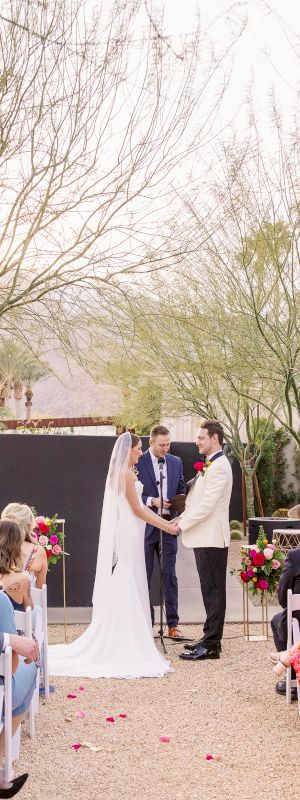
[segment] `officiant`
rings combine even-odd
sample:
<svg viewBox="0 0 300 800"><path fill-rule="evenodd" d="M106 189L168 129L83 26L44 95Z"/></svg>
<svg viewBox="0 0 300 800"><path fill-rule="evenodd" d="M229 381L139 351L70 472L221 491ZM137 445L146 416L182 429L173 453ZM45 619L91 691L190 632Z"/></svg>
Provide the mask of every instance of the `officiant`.
<svg viewBox="0 0 300 800"><path fill-rule="evenodd" d="M160 516L160 499L159 495L160 473L158 459L163 459L163 511L162 516L167 519L171 519L177 514L172 508L172 501L176 495L185 494L185 484L183 476L183 466L180 458L169 453L171 440L169 429L162 425L155 425L150 432L149 448L140 458L138 462L138 473L139 479L143 484L143 503ZM178 627L179 620L178 611L178 583L176 573L176 559L178 547L178 539L170 534L163 532L163 579L166 615L169 636L174 639L181 638L182 634ZM149 590L153 571L155 553L159 560L159 545L160 537L159 524L157 528L147 524L145 534L145 555L147 575ZM152 624L154 624L154 609L151 603L151 610Z"/></svg>

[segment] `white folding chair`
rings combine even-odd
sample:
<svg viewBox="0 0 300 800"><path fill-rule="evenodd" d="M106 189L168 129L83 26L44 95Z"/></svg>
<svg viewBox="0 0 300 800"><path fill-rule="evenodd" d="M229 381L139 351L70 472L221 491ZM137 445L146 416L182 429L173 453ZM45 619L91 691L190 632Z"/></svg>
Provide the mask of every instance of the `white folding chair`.
<svg viewBox="0 0 300 800"><path fill-rule="evenodd" d="M3 702L5 702L4 728L5 732L5 758L4 777L7 782L13 780L12 752L13 748L12 731L12 650L10 646L8 646L3 654L0 654L0 675L4 677L4 686L0 685L0 731L3 731L3 722L1 721L3 708Z"/></svg>
<svg viewBox="0 0 300 800"><path fill-rule="evenodd" d="M48 703L49 699L49 680L48 657L48 627L47 604L47 587L45 583L41 590L34 587L31 588L31 594L35 608L41 607L42 611L42 630L40 640L38 635L38 631L35 630L35 634L38 640L40 649L42 669L42 674L45 692L45 698Z"/></svg>
<svg viewBox="0 0 300 800"><path fill-rule="evenodd" d="M30 606L27 606L25 612L19 611L14 611L15 622L16 628L25 634L28 638L32 638L32 610ZM33 740L35 733L35 721L34 717L36 704L36 699L35 694L37 690L39 693L39 668L37 671L36 688L33 696L26 716L28 718L29 726L29 730L30 736Z"/></svg>
<svg viewBox="0 0 300 800"><path fill-rule="evenodd" d="M293 594L290 588L287 593L287 649L290 649L293 644L300 640L300 628L298 619L292 616L294 611L300 611L300 594ZM291 678L291 668L287 668L286 687L286 699L287 705L291 703L291 687L297 687L298 707L298 713L300 717L300 687L297 680Z"/></svg>

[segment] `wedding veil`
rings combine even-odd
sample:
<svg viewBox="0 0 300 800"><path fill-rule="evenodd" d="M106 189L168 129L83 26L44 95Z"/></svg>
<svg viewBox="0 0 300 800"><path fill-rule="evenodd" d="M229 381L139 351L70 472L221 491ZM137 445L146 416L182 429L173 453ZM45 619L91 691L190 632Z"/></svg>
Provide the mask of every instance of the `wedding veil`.
<svg viewBox="0 0 300 800"><path fill-rule="evenodd" d="M125 493L126 471L128 467L132 442L131 434L127 432L118 437L113 449L110 461L103 500L97 563L93 594L93 619L95 614L99 615L105 606L107 599L113 565L117 562L116 534L119 511L118 496Z"/></svg>

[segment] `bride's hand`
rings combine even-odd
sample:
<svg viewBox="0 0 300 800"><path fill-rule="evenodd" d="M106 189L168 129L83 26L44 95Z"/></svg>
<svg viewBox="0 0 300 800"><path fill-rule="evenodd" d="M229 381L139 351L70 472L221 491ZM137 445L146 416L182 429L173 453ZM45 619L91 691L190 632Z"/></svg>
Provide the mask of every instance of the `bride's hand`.
<svg viewBox="0 0 300 800"><path fill-rule="evenodd" d="M178 536L181 531L180 530L178 526L178 524L177 519L175 523L174 524L174 519L172 522L168 523L168 530L167 532L174 536Z"/></svg>

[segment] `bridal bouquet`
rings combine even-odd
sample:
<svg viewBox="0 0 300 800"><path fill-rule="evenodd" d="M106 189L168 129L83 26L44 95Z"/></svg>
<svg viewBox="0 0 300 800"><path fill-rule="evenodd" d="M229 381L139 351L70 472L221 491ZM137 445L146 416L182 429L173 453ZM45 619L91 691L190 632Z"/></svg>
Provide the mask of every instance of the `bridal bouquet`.
<svg viewBox="0 0 300 800"><path fill-rule="evenodd" d="M259 528L259 534L255 545L253 545L248 549L241 547L241 553L242 557L241 568L237 571L241 580L245 583L249 585L249 590L254 595L261 593L261 601L266 590L272 595L275 593L282 571L285 555L281 548L277 543L275 539L270 544L266 538L264 530L261 525Z"/></svg>
<svg viewBox="0 0 300 800"><path fill-rule="evenodd" d="M63 552L63 537L61 532L57 530L56 520L58 515L56 513L52 518L41 516L37 516L35 511L33 508L33 512L35 515L35 526L31 535L33 540L44 547L48 560L48 564L56 564Z"/></svg>

